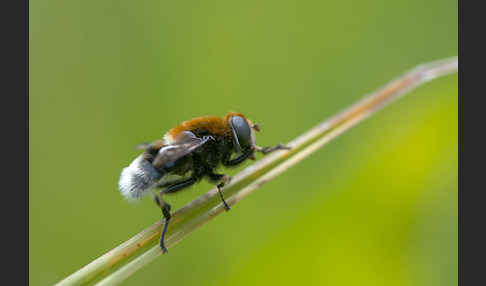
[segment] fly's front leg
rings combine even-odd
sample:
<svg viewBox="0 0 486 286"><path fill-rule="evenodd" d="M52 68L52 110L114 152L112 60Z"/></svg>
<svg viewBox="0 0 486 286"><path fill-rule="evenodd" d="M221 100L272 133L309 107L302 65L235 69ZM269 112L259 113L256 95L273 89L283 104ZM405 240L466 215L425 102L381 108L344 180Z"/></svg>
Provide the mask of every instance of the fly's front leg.
<svg viewBox="0 0 486 286"><path fill-rule="evenodd" d="M221 190L224 186L230 182L231 178L230 176L223 174L218 174L210 173L208 175L211 181L217 182L220 181L220 182L217 186L218 192L223 203L225 207L225 210L228 211L231 209L225 200L223 194Z"/></svg>
<svg viewBox="0 0 486 286"><path fill-rule="evenodd" d="M274 145L276 146L271 146L265 147L255 146L255 150L258 152L260 152L263 154L267 154L277 150L283 150L281 149L287 150L291 149L291 147L283 145L279 143L280 144Z"/></svg>
<svg viewBox="0 0 486 286"><path fill-rule="evenodd" d="M280 143L274 146L261 147L255 145L255 142L253 142L254 146L254 150L263 154L267 154L277 150L285 149L288 150L292 148L281 144ZM254 124L250 127L256 131L259 132L261 128L260 127L258 124ZM254 159L254 157L251 157L249 158Z"/></svg>
<svg viewBox="0 0 486 286"><path fill-rule="evenodd" d="M223 157L222 164L225 166L229 166L229 167L238 165L247 159L252 157L254 152L251 150L249 151L244 153L242 153L233 159L230 159L231 155L231 153L229 153Z"/></svg>

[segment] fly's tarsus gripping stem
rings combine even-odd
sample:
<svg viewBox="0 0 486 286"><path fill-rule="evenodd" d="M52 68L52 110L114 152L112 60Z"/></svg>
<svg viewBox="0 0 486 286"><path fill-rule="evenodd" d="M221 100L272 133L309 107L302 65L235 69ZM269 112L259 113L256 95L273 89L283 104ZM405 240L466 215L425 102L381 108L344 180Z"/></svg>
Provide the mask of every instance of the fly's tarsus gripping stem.
<svg viewBox="0 0 486 286"><path fill-rule="evenodd" d="M292 148L288 146L286 146L280 143L274 146L270 146L264 147L256 146L255 149L257 152L261 152L263 154L267 154L277 150L289 150Z"/></svg>

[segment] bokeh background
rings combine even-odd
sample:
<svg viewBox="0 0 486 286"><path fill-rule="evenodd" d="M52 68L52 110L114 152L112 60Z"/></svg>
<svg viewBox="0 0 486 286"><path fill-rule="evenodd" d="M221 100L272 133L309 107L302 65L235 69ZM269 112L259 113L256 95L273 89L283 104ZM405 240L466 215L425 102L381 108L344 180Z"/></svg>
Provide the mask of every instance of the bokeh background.
<svg viewBox="0 0 486 286"><path fill-rule="evenodd" d="M120 172L138 153L133 148L135 144L156 139L178 122L201 115L223 115L229 111L241 112L262 125L257 141L263 146L288 141L414 66L427 61L457 55L457 0L368 1L92 1L30 1L30 115L29 272L31 285L49 285L55 283L160 219L160 212L149 197L135 205L125 202L116 188ZM125 281L125 285L457 285L457 238L458 108L457 75L452 75L421 87L346 133L200 229L169 252ZM168 198L175 210L210 189L210 184L203 183Z"/></svg>

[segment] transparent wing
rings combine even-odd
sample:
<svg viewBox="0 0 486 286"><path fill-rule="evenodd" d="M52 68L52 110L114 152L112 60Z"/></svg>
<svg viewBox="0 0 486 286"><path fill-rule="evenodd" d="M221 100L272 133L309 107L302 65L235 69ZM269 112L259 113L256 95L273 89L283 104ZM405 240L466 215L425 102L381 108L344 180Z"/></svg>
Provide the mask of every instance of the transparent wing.
<svg viewBox="0 0 486 286"><path fill-rule="evenodd" d="M212 137L208 136L201 138L196 137L194 134L188 131L183 131L178 137L175 143L163 146L159 150L153 161L152 165L156 168L168 163L174 162L178 159L192 152L212 139Z"/></svg>
<svg viewBox="0 0 486 286"><path fill-rule="evenodd" d="M144 150L159 149L165 145L163 141L161 140L157 140L153 142L143 143L139 144L134 147L134 149L140 150Z"/></svg>

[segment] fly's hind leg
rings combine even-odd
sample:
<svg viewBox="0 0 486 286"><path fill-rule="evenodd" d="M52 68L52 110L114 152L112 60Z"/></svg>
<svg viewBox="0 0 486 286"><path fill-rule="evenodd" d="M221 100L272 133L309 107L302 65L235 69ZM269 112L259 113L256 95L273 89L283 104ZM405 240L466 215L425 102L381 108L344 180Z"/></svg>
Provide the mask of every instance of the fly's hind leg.
<svg viewBox="0 0 486 286"><path fill-rule="evenodd" d="M225 210L228 211L231 209L225 200L223 194L221 190L224 186L230 182L231 178L230 176L223 174L218 174L210 173L208 175L211 181L216 182L220 182L217 186L220 197L225 207Z"/></svg>
<svg viewBox="0 0 486 286"><path fill-rule="evenodd" d="M163 253L168 253L167 249L164 244L165 233L166 233L171 217L170 211L171 207L168 203L163 200L162 197L163 192L162 191L157 195L153 194L153 197L156 204L161 208L163 216L164 216L165 220L160 240L160 246Z"/></svg>
<svg viewBox="0 0 486 286"><path fill-rule="evenodd" d="M161 235L160 242L160 246L163 253L168 253L167 249L164 243L166 232L171 218L171 214L170 212L171 206L161 198L164 193L171 193L176 192L185 188L195 183L198 180L194 178L190 178L185 180L179 180L175 182L171 185L164 184L159 186L166 187L166 188L159 192L158 196L154 194L154 200L157 205L161 208L165 221Z"/></svg>

